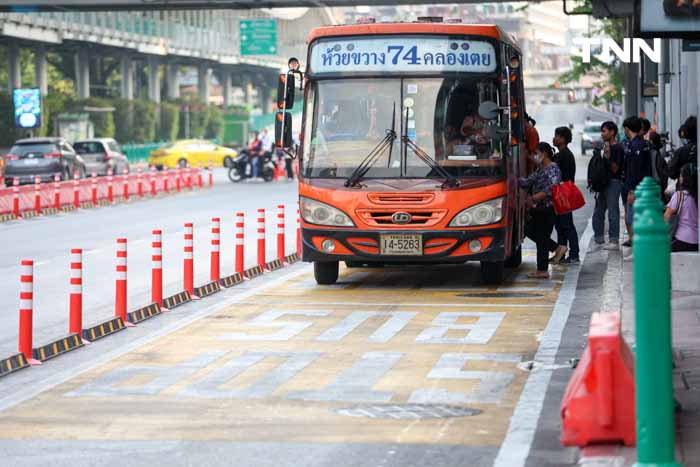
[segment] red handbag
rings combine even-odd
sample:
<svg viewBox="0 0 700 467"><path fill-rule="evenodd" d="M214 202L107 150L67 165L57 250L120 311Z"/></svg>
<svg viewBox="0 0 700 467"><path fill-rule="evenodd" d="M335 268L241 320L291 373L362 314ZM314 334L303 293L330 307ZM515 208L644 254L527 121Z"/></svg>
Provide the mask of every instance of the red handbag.
<svg viewBox="0 0 700 467"><path fill-rule="evenodd" d="M552 186L552 198L554 210L557 215L565 214L580 208L585 205L585 201L583 195L577 186L571 181L568 181Z"/></svg>

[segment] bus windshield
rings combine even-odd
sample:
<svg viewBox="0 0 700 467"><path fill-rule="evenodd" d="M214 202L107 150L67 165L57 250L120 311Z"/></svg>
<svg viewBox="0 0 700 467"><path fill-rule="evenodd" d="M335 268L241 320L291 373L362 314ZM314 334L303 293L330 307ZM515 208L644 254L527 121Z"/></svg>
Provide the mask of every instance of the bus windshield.
<svg viewBox="0 0 700 467"><path fill-rule="evenodd" d="M312 81L309 97L304 139L303 176L310 178L347 178L370 152L380 143L393 124L398 136L390 147L385 149L363 178L439 178L439 174L417 156L402 140L401 136L408 137L453 177L502 177L504 172L503 156L506 142L492 136L496 133L489 126L503 126L502 120L486 121L478 115L479 104L486 101L499 102L498 83L495 77L426 78L346 79Z"/></svg>

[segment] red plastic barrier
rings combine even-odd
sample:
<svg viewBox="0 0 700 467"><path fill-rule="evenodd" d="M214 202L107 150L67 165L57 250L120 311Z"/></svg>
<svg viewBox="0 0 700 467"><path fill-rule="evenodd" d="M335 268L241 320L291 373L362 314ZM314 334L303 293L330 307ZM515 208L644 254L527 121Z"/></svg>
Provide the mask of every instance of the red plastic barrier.
<svg viewBox="0 0 700 467"><path fill-rule="evenodd" d="M235 233L235 272L236 272L243 276L244 268L244 212L236 212Z"/></svg>
<svg viewBox="0 0 700 467"><path fill-rule="evenodd" d="M158 304L163 308L163 288L162 265L162 231L158 229L152 231L153 238L152 241L152 297L151 301Z"/></svg>
<svg viewBox="0 0 700 467"><path fill-rule="evenodd" d="M282 261L284 261L285 255L285 205L278 205L277 208L277 258Z"/></svg>
<svg viewBox="0 0 700 467"><path fill-rule="evenodd" d="M193 223L185 223L184 244L184 289L189 292L190 295L194 295L193 266Z"/></svg>
<svg viewBox="0 0 700 467"><path fill-rule="evenodd" d="M261 208L257 210L258 214L257 223L257 234L258 232L257 241L257 251L258 265L264 269L266 264L266 257L265 244L266 240L265 225L265 208Z"/></svg>
<svg viewBox="0 0 700 467"><path fill-rule="evenodd" d="M127 238L117 238L116 265L116 278L115 311L115 316L120 317L126 325L127 319Z"/></svg>
<svg viewBox="0 0 700 467"><path fill-rule="evenodd" d="M15 212L21 216L22 212L39 210L52 207L58 209L68 204L79 207L80 202L91 201L95 204L101 200L107 200L113 202L119 199L127 200L130 193L143 193L143 180L139 191L139 177L138 173L114 176L109 174L105 177L97 177L95 186L91 178L43 183L39 185L38 198L36 187L32 184L19 186L0 187L0 214L7 214ZM182 175L163 170L154 174L151 183L151 195L155 189L156 194L162 191L168 193L171 187L177 184L176 180L182 181ZM114 189L117 182L117 190Z"/></svg>
<svg viewBox="0 0 700 467"><path fill-rule="evenodd" d="M632 353L622 337L619 313L593 313L591 320L588 344L578 365L570 380L561 405L562 429L561 443L567 446L586 446L593 443L622 442L630 447L636 443L635 422L635 411L634 362Z"/></svg>

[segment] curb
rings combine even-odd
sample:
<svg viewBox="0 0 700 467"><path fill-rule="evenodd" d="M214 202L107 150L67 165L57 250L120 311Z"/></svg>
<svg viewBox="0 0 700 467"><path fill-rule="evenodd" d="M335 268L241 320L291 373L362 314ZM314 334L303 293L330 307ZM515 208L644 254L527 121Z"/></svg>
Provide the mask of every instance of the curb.
<svg viewBox="0 0 700 467"><path fill-rule="evenodd" d="M55 341L33 349L33 358L42 362L84 346L84 344L80 335L76 333L59 339Z"/></svg>
<svg viewBox="0 0 700 467"><path fill-rule="evenodd" d="M183 291L163 299L163 307L169 310L188 302L191 301L191 297L187 291Z"/></svg>
<svg viewBox="0 0 700 467"><path fill-rule="evenodd" d="M5 376L16 371L26 368L30 366L25 358L24 354L20 353L1 360L0 361L0 377Z"/></svg>
<svg viewBox="0 0 700 467"><path fill-rule="evenodd" d="M138 323L146 320L158 315L162 313L161 309L158 303L153 303L147 306L136 310L127 314L127 318L130 323Z"/></svg>
<svg viewBox="0 0 700 467"><path fill-rule="evenodd" d="M259 276L263 274L264 272L262 267L258 265L253 267L252 267L244 271L244 277L247 279L251 279Z"/></svg>
<svg viewBox="0 0 700 467"><path fill-rule="evenodd" d="M218 292L221 290L219 282L215 281L211 282L201 286L194 289L194 295L200 298L203 298Z"/></svg>
<svg viewBox="0 0 700 467"><path fill-rule="evenodd" d="M268 271L274 271L279 269L283 267L284 263L280 259L276 259L266 263L265 268Z"/></svg>
<svg viewBox="0 0 700 467"><path fill-rule="evenodd" d="M97 340L119 331L125 329L125 325L121 318L122 317L116 317L104 322L82 330L82 337L90 341Z"/></svg>
<svg viewBox="0 0 700 467"><path fill-rule="evenodd" d="M243 277L239 274L241 273L235 273L235 274L228 276L225 277L220 279L220 285L226 288L228 288L236 285L242 282L243 282Z"/></svg>

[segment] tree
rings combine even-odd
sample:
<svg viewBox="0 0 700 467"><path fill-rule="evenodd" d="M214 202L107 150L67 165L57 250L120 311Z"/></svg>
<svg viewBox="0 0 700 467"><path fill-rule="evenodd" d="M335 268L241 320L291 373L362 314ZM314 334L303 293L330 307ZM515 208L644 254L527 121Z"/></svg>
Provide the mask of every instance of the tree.
<svg viewBox="0 0 700 467"><path fill-rule="evenodd" d="M600 79L595 82L595 86L605 90L604 94L594 97L593 105L599 105L604 102L620 102L624 81L623 63L616 57L609 63L604 62L592 56L589 63L584 63L581 57L575 56L571 58L573 65L573 69L559 76L558 81L563 84L578 81L584 76L593 76ZM610 37L618 43L622 43L625 33L625 22L621 19L606 19L601 21L601 26L591 31L587 37Z"/></svg>

